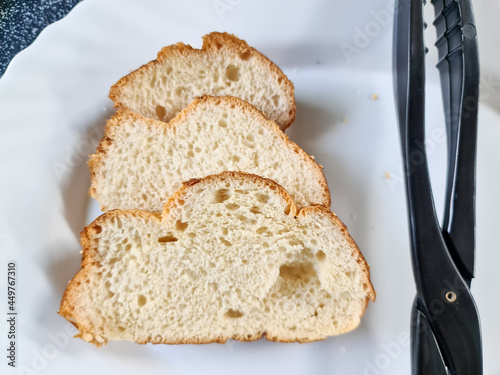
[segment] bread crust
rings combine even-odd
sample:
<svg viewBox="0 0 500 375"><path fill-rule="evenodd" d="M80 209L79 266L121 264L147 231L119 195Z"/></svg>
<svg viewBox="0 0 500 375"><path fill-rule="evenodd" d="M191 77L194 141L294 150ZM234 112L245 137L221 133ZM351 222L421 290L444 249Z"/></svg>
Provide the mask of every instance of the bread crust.
<svg viewBox="0 0 500 375"><path fill-rule="evenodd" d="M221 51L229 51L235 54L243 54L253 58L256 64L266 68L280 80L283 90L287 93L289 113L287 113L286 119L279 125L282 130L286 129L294 122L296 115L296 107L294 95L294 88L293 84L281 70L271 61L254 48L249 46L246 42L229 33L213 32L202 37L203 44L201 49L196 49L181 42L162 48L157 55L157 59L143 65L134 71L123 77L110 88L109 97L114 103L115 108L126 108L126 105L122 102L121 98L123 90L133 81L146 74L156 66L172 57L182 56L187 57L196 55L213 54L221 53Z"/></svg>
<svg viewBox="0 0 500 375"><path fill-rule="evenodd" d="M100 260L95 235L99 233L102 224L114 217L135 217L160 222L168 221L171 209L177 206L179 202L200 188L222 181L235 180L251 182L253 184L269 188L287 202L290 206L289 215L300 221L301 219L310 215L323 215L329 218L334 226L340 227L341 231L351 244L352 255L360 266L363 277L366 297L360 319L363 314L369 301L375 301L376 294L370 279L370 268L356 244L347 231L346 227L337 216L322 205L309 206L298 210L292 199L282 186L271 180L252 174L241 172L231 172L227 171L217 175L211 175L201 179L193 179L184 183L180 189L167 201L162 214L137 210L113 210L105 213L97 218L81 232L81 242L83 249L81 268L75 276L69 283L64 293L58 313L72 323L81 332L75 336L99 346L105 345L108 341L102 337L98 337L92 323L80 316L74 307L74 301L78 300L78 288L87 278L91 267L98 265ZM271 336L264 331L257 334L244 336L240 335L234 335L230 337L204 338L171 340L150 338L136 342L140 344L152 343L157 344L191 344L224 343L229 339L235 339L241 341L252 341L257 340L264 336L270 341L289 342L298 342L302 343L326 339L326 337L312 339L300 337L293 339L277 336ZM347 332L356 328L358 324L354 324L338 334Z"/></svg>
<svg viewBox="0 0 500 375"><path fill-rule="evenodd" d="M286 145L290 149L301 157L313 172L322 190L322 200L315 203L330 207L331 201L331 197L326 179L322 170L322 166L315 162L316 161L296 144L290 140L288 136L282 132L275 122L266 118L263 113L249 103L239 98L228 96L217 97L211 96L204 96L200 98L195 98L193 102L180 112L168 123L153 119L144 117L125 108L121 108L117 112L107 123L105 129L105 133L98 146L95 154L91 154L88 164L90 168L91 178L91 185L89 189L89 195L99 201L101 205L101 210L107 211L109 208L102 204L97 190L97 177L101 171L104 162L109 149L113 144L117 128L118 128L125 118L131 118L142 122L152 129L158 127L167 129L182 125L188 116L197 109L199 105L207 104L216 105L224 103L229 106L234 106L248 113L282 140Z"/></svg>

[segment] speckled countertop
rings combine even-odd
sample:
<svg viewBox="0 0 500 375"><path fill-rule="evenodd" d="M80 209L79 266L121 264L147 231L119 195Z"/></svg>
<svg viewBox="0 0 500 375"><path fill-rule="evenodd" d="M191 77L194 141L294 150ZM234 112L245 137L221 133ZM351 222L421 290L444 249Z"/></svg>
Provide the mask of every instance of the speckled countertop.
<svg viewBox="0 0 500 375"><path fill-rule="evenodd" d="M0 0L0 78L12 59L18 52L30 45L45 27L65 16L80 0Z"/></svg>

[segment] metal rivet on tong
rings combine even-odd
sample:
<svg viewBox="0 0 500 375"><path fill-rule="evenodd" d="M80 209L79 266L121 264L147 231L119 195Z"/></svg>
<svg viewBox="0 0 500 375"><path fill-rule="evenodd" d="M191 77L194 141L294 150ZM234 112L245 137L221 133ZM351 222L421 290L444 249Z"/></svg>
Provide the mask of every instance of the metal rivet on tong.
<svg viewBox="0 0 500 375"><path fill-rule="evenodd" d="M456 301L457 297L457 296L454 292L450 291L446 293L445 297L447 301L451 303Z"/></svg>

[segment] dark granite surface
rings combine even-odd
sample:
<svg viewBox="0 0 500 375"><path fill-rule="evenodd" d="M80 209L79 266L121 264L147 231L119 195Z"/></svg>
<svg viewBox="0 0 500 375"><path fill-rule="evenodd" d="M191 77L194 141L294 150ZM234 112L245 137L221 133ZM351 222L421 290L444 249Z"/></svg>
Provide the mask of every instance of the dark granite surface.
<svg viewBox="0 0 500 375"><path fill-rule="evenodd" d="M16 54L31 44L43 29L50 24L64 17L80 0L0 0L0 77L2 76L9 63Z"/></svg>

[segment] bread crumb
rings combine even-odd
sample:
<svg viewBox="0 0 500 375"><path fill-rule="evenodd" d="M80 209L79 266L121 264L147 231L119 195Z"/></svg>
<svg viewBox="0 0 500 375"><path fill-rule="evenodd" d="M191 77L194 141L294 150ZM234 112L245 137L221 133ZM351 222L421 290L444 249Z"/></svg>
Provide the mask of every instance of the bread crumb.
<svg viewBox="0 0 500 375"><path fill-rule="evenodd" d="M315 157L314 155L310 155L310 156L314 161Z"/></svg>
<svg viewBox="0 0 500 375"><path fill-rule="evenodd" d="M371 98L375 101L379 99L379 98L378 94L373 94Z"/></svg>
<svg viewBox="0 0 500 375"><path fill-rule="evenodd" d="M388 180L392 178L389 172L387 171L385 171L384 174L384 178Z"/></svg>

